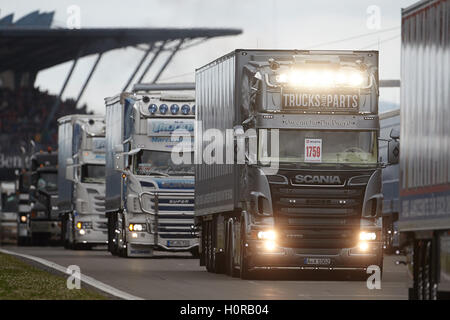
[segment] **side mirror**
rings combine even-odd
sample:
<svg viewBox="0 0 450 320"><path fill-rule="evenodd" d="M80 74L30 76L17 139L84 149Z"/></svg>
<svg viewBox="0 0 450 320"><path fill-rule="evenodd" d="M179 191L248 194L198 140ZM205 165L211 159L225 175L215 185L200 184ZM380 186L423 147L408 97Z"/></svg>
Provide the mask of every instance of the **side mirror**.
<svg viewBox="0 0 450 320"><path fill-rule="evenodd" d="M120 153L116 153L114 156L114 166L115 170L120 171L122 172L125 168L125 159L127 155L128 154Z"/></svg>
<svg viewBox="0 0 450 320"><path fill-rule="evenodd" d="M71 159L67 159L66 163L69 165L66 167L66 179L70 181L74 181L74 169L73 165L70 165L68 160L73 160ZM71 161L72 163L73 164L73 161Z"/></svg>
<svg viewBox="0 0 450 320"><path fill-rule="evenodd" d="M400 163L399 162L400 146L398 141L394 140L390 140L388 143L388 164L392 165Z"/></svg>
<svg viewBox="0 0 450 320"><path fill-rule="evenodd" d="M119 144L120 145L115 145L113 148L114 153L120 153L124 152L124 148L123 145Z"/></svg>
<svg viewBox="0 0 450 320"><path fill-rule="evenodd" d="M399 130L398 130L394 128L392 130L391 128L390 137L391 138L395 140L398 140L400 138L400 134Z"/></svg>

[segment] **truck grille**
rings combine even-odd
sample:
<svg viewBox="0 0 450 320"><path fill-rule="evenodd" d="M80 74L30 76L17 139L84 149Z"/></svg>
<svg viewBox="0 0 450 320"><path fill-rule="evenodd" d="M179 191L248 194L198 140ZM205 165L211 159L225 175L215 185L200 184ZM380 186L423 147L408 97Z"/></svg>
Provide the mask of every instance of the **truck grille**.
<svg viewBox="0 0 450 320"><path fill-rule="evenodd" d="M158 213L156 217L156 221L158 233L158 237L165 239L192 239L196 237L195 233L193 232L194 218L194 193L159 192L158 195ZM145 201L144 205L152 211L155 212L155 198L151 197L149 202Z"/></svg>
<svg viewBox="0 0 450 320"><path fill-rule="evenodd" d="M361 216L364 191L363 188L313 187L294 187L271 185L272 198L280 244L290 247L307 248L348 248L356 245Z"/></svg>

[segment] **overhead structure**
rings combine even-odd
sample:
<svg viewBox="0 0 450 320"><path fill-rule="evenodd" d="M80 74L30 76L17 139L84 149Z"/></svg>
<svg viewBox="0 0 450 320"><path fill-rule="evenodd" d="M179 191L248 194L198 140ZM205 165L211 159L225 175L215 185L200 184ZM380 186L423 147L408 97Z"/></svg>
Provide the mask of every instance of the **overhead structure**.
<svg viewBox="0 0 450 320"><path fill-rule="evenodd" d="M143 56L139 61L124 86L124 90L128 89L144 63L149 59L148 63L137 82L142 82L158 57L164 52L170 52L162 63L151 82L154 83L158 80L177 52L204 41L215 37L237 35L241 33L239 29L200 28L100 28L76 29L50 28L54 13L41 13L35 11L13 23L13 14L0 18L0 73L7 71L12 71L15 79L13 83L19 84L23 74L28 74L33 83L37 73L41 70L69 61L74 61L68 73L58 96L61 97L69 81L79 59L96 53L97 57L81 88L76 100L78 103L105 52L115 49L130 47L134 47L144 52ZM53 119L60 102L58 98L50 111L43 128L43 133L45 133Z"/></svg>

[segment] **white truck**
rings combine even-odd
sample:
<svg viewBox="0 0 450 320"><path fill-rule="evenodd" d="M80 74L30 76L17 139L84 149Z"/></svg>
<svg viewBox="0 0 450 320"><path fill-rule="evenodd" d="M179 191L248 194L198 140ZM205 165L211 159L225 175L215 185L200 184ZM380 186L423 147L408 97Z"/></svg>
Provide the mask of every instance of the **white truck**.
<svg viewBox="0 0 450 320"><path fill-rule="evenodd" d="M15 192L15 183L3 181L4 182L0 182L0 196L1 194L0 202L0 244L5 243L15 243L16 239L17 231L17 213L18 205L17 198Z"/></svg>
<svg viewBox="0 0 450 320"><path fill-rule="evenodd" d="M193 164L177 164L173 159L173 147L185 144L180 154L193 160L193 140L195 105L194 94L195 86L191 84L170 84L134 85L134 93L123 93L114 97L105 99L106 105L106 198L105 202L109 233L109 251L114 255L125 256L152 256L154 250L191 252L196 257L199 243L194 228L194 171ZM173 136L176 131L180 133L177 137Z"/></svg>
<svg viewBox="0 0 450 320"><path fill-rule="evenodd" d="M103 116L97 115L69 115L58 119L58 140L59 153L58 182L59 198L58 207L62 223L62 241L65 249L88 249L95 245L107 244L107 222L104 214L105 208L104 204L105 192L105 121Z"/></svg>

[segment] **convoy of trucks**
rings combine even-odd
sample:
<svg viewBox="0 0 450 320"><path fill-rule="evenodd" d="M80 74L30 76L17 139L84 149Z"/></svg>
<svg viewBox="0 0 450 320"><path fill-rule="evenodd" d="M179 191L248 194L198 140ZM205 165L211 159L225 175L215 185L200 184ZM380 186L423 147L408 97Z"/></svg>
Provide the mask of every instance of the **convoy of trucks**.
<svg viewBox="0 0 450 320"><path fill-rule="evenodd" d="M106 103L106 197L105 202L109 234L108 242L109 250L113 255L126 256L153 256L153 250L180 251L190 251L193 255L197 255L198 242L194 228L194 168L192 163L195 104L194 95L194 84L176 84L134 85L134 93L123 93L117 96L105 99ZM181 162L173 158L175 154L188 158L188 162ZM178 152L172 152L175 148L179 148Z"/></svg>
<svg viewBox="0 0 450 320"><path fill-rule="evenodd" d="M58 152L36 152L30 158L30 168L17 172L17 182L0 182L0 242L11 241L17 236L18 244L44 244L60 240L67 249L88 248L106 243L111 254L126 257L152 257L155 250L192 253L208 271L248 279L257 269L346 270L366 276L367 267L376 266L383 271L383 249L391 253L399 248L405 253L409 276L409 296L413 299L436 299L450 295L450 138L449 87L450 39L448 31L450 7L446 1L432 0L420 2L402 11L401 109L378 114L379 81L378 51L236 50L196 70L196 83L136 84L132 91L105 99L106 115L69 115L58 119Z"/></svg>
<svg viewBox="0 0 450 320"><path fill-rule="evenodd" d="M450 117L449 107L450 103L449 89L450 85L450 35L449 31L450 15L449 1L422 1L402 11L401 95L400 148L400 212L399 216L400 244L407 256L407 264L410 276L410 297L414 299L432 299L449 296L450 290Z"/></svg>
<svg viewBox="0 0 450 320"><path fill-rule="evenodd" d="M263 268L341 269L354 271L359 274L369 266L375 265L382 269L383 262L382 241L382 220L381 165L378 160L379 119L378 114L378 51L366 51L236 50L196 70L196 102L198 106L196 127L195 213L197 226L200 232L200 262L211 272L224 272L244 278L251 276L251 271ZM224 137L227 143L212 148L207 132Z"/></svg>
<svg viewBox="0 0 450 320"><path fill-rule="evenodd" d="M62 241L65 248L72 249L90 248L95 245L107 244L107 224L104 201L105 197L105 120L103 116L91 115L69 115L58 119L58 142L58 188L59 192L58 203L58 208L61 219L62 229Z"/></svg>

